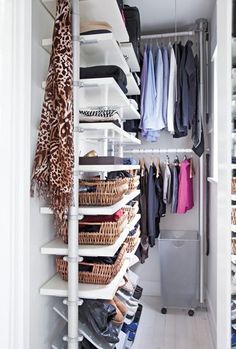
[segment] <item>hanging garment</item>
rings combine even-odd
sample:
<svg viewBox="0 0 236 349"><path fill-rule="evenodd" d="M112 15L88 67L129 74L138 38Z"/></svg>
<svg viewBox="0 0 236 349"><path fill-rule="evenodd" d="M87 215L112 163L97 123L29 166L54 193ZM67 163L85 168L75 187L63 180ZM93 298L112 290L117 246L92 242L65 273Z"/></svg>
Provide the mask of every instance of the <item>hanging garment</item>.
<svg viewBox="0 0 236 349"><path fill-rule="evenodd" d="M167 126L167 113L168 99L169 81L169 61L168 52L167 48L163 46L161 49L162 50L163 66L163 101L162 108L163 106L162 113L165 126L166 128Z"/></svg>
<svg viewBox="0 0 236 349"><path fill-rule="evenodd" d="M69 0L57 0L56 15L53 37L53 42L46 85L42 112L37 145L32 174L32 181L31 192L33 196L35 185L40 195L41 195L47 200L54 213L58 230L64 228L66 222L64 212L70 207L72 196L73 173L74 165L73 130L72 108L73 88L72 36L71 29L71 8Z"/></svg>
<svg viewBox="0 0 236 349"><path fill-rule="evenodd" d="M149 171L148 174L148 213L147 211L148 217L148 233L150 246L153 247L155 244L155 240L157 237L156 225L157 205L157 199L155 189L155 174L153 165L150 165Z"/></svg>
<svg viewBox="0 0 236 349"><path fill-rule="evenodd" d="M142 90L143 95L143 99L142 104L143 112L141 115L141 122L142 136L148 141L153 142L157 140L160 134L157 129L157 119L155 116L156 91L155 83L154 64L153 55L151 47L147 47L147 69L144 70L144 75L142 71L141 81L145 84ZM147 75L145 76L145 71Z"/></svg>
<svg viewBox="0 0 236 349"><path fill-rule="evenodd" d="M172 196L171 209L171 213L177 213L178 201L179 183L179 176L180 170L179 161L175 159L174 164L172 171Z"/></svg>
<svg viewBox="0 0 236 349"><path fill-rule="evenodd" d="M139 204L141 216L140 226L141 230L141 242L139 246L137 251L137 255L139 258L141 263L144 263L147 258L148 258L149 246L148 232L147 213L147 191L148 175L148 171L145 165L146 164L141 164L140 183L140 191Z"/></svg>
<svg viewBox="0 0 236 349"><path fill-rule="evenodd" d="M163 115L163 101L164 95L163 95L164 75L164 68L162 55L162 51L158 46L156 50L155 64L154 69L155 67L156 95L155 112L156 126L156 130L160 130L164 129L166 125L165 122Z"/></svg>
<svg viewBox="0 0 236 349"><path fill-rule="evenodd" d="M192 132L193 150L200 158L204 151L205 144L204 139L204 134L202 122L203 118L203 116L201 113L200 102L201 104L199 88L200 90L200 63L197 55L195 56L196 76L196 94L195 99L196 97L196 108L195 113L192 124Z"/></svg>
<svg viewBox="0 0 236 349"><path fill-rule="evenodd" d="M174 127L175 129L174 138L179 138L187 136L187 127L183 127L182 107L182 90L181 69L181 63L182 57L184 50L184 46L180 43L174 45L175 52L177 65L177 99L175 108Z"/></svg>
<svg viewBox="0 0 236 349"><path fill-rule="evenodd" d="M187 74L188 82L188 128L190 129L192 125L193 119L196 112L196 95L197 83L196 79L197 79L196 65L194 56L192 48L193 44L191 40L186 43L186 56L185 69Z"/></svg>
<svg viewBox="0 0 236 349"><path fill-rule="evenodd" d="M185 159L181 164L180 172L179 177L179 185L178 202L177 213L179 214L183 214L192 209L194 205L193 196L193 178L191 178L191 160L189 159Z"/></svg>
<svg viewBox="0 0 236 349"><path fill-rule="evenodd" d="M168 163L166 163L165 166L164 174L163 191L163 200L165 204L167 204L171 203L171 196L172 198L171 188L172 176L170 167Z"/></svg>
<svg viewBox="0 0 236 349"><path fill-rule="evenodd" d="M155 182L155 188L157 199L157 205L156 224L156 233L157 237L159 237L160 231L160 225L159 227L161 217L164 217L166 214L166 205L163 200L163 178L161 169L159 166L158 172L158 176L157 173L157 169L156 167Z"/></svg>
<svg viewBox="0 0 236 349"><path fill-rule="evenodd" d="M168 131L173 134L174 134L174 124L175 106L177 98L177 67L175 53L173 48L171 44L170 46L170 62L169 83L168 99L167 116L167 123Z"/></svg>

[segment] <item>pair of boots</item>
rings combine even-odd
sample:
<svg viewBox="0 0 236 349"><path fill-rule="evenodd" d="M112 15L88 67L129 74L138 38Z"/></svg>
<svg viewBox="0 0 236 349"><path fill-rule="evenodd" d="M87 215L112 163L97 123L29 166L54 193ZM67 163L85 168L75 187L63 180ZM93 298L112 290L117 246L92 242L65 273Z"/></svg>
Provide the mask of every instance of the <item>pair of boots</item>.
<svg viewBox="0 0 236 349"><path fill-rule="evenodd" d="M112 321L113 325L117 326L118 327L122 325L124 321L126 313L127 313L127 309L123 302L116 296L113 296L115 297L111 300L107 301L107 303L113 306L116 310L116 314L113 318Z"/></svg>

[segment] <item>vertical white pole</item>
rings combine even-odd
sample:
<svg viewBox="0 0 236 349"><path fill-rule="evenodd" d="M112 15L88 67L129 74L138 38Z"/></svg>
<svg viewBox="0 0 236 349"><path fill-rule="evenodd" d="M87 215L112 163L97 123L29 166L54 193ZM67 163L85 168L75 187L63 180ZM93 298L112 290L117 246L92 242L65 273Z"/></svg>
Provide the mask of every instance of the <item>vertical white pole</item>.
<svg viewBox="0 0 236 349"><path fill-rule="evenodd" d="M78 136L76 132L74 132L74 163L75 161L74 170L73 197L73 204L69 211L69 215L68 220L69 224L68 241L68 349L78 349L78 197L79 193L78 180L78 161L79 159ZM74 129L79 126L79 105L78 107L79 99L79 84L78 84L80 76L80 44L79 40L80 32L79 7L79 0L71 0L72 10L72 25L73 47L73 115L74 119L73 121Z"/></svg>
<svg viewBox="0 0 236 349"><path fill-rule="evenodd" d="M205 168L205 152L200 158L199 181L199 223L200 245L200 288L199 299L201 304L205 303L204 302L204 280L205 276L204 271L205 264L204 251L205 223L205 203L206 199L205 194L206 183ZM205 34L207 23L206 19L199 19L198 22L199 29L200 51L200 101L199 110L202 120L204 139L206 144L205 130L206 124L205 117L206 113L204 93L205 89L204 83L206 79L205 71L206 67L205 40Z"/></svg>

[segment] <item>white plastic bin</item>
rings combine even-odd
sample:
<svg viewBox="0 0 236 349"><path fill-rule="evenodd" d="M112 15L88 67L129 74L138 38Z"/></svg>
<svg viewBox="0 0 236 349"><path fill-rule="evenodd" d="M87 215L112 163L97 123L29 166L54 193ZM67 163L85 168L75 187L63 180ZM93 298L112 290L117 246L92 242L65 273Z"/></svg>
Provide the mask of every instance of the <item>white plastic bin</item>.
<svg viewBox="0 0 236 349"><path fill-rule="evenodd" d="M199 235L197 231L161 231L159 238L160 272L161 270L161 295L163 308L162 309L162 313L166 313L168 307L173 308L185 308L189 309L189 316L194 314L193 310L199 302L199 263L200 265L199 256L200 246Z"/></svg>

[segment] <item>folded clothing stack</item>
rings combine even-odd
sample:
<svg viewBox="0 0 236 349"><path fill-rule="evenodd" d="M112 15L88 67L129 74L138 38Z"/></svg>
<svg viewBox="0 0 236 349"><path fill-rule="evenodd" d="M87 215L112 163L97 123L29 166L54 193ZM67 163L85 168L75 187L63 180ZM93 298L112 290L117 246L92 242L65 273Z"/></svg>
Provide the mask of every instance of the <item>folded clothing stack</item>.
<svg viewBox="0 0 236 349"><path fill-rule="evenodd" d="M94 122L92 123L99 122L111 122L118 126L119 127L121 127L121 118L119 114L116 110L105 110L97 109L94 109L90 110L80 110L79 118L81 123L87 122L85 123Z"/></svg>
<svg viewBox="0 0 236 349"><path fill-rule="evenodd" d="M112 31L112 27L109 23L105 22L97 21L85 21L80 23L80 34L83 35L93 35L107 33L111 33Z"/></svg>
<svg viewBox="0 0 236 349"><path fill-rule="evenodd" d="M113 77L121 89L125 94L128 92L127 87L127 78L124 72L120 67L113 65L103 65L99 66L93 66L84 68L80 68L80 78L83 79L105 78Z"/></svg>

